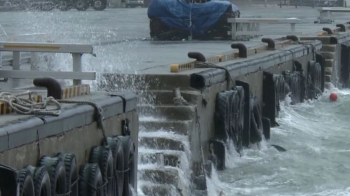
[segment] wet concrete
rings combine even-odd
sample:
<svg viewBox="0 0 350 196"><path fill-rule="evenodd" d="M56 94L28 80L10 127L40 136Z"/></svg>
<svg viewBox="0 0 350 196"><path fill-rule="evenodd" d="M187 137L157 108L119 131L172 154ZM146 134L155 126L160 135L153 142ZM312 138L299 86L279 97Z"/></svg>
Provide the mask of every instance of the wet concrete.
<svg viewBox="0 0 350 196"><path fill-rule="evenodd" d="M0 23L7 33L8 37L2 36L0 40L31 41L48 41L78 43L89 43L95 45L95 50L98 56L90 62L92 64L108 62L110 68L113 64L117 70L109 70L107 71L130 72L139 71L159 66L168 66L174 63L181 63L189 60L187 57L187 52L192 51L199 51L208 56L232 50L230 46L231 41L200 42L196 41L190 42L186 41L172 42L152 42L148 40L149 36L149 20L147 16L147 8L122 8L118 9L110 9L100 12L89 10L84 12L80 12L73 10L66 12L55 11L51 12L12 12L0 13ZM245 6L240 7L243 17L257 16L266 17L279 17L283 18L292 17L296 17L302 20L302 23L296 25L296 31L302 31L304 35L310 34L314 35L324 27L334 27L336 23L345 23L348 19L346 13L335 13L334 17L338 19L332 24L313 24L318 16L317 8L303 7L296 9L292 6L279 8L278 6ZM289 25L261 25L261 30L278 31L284 31L289 28ZM261 44L260 38L255 39L257 42L249 42L249 45ZM282 36L263 36L274 38ZM36 34L29 36L20 34ZM97 70L95 66L88 69L93 69ZM128 68L124 68L127 63ZM100 69L97 71L104 71Z"/></svg>

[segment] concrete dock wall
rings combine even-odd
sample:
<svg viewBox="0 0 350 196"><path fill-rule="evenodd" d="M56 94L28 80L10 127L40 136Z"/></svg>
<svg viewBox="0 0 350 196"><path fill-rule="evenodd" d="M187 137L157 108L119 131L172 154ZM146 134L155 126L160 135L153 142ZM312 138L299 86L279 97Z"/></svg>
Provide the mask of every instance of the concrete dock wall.
<svg viewBox="0 0 350 196"><path fill-rule="evenodd" d="M214 122L217 94L229 89L234 86L227 82L227 76L224 70L213 68L204 68L197 64L198 60L184 64L177 64L179 71L174 73L159 67L134 75L105 74L106 79L111 83L106 85L110 88L117 86L121 87L126 79L141 82L146 85L141 85L135 90L145 99L140 99L139 106L140 116L152 117L156 120L141 120L140 124L145 131L168 130L172 133L187 136L190 148L190 161L189 166L192 170L192 181L194 185L186 188L197 189L196 194L204 196L206 187L203 173L208 173L203 169L207 161L212 155L209 148L211 141L215 140L215 134L219 126ZM296 39L290 37L274 40L276 48L271 48L264 43L260 46L252 48L247 48L246 57L238 57L245 52L233 51L229 54L220 54L210 57L206 57L208 63L213 63L227 69L234 81L242 81L248 83L250 87L251 95L257 97L264 115L276 108L268 108L264 102L264 95L275 93L271 91L264 91L264 73L279 74L287 70L300 70L306 81L310 80L309 64L316 61L322 68L320 81L324 83L318 89L330 88L331 82L339 87L345 81L340 81L341 68L349 66L349 60L345 66L339 59L344 58L344 50L342 54L341 46L348 44L349 34L349 25L345 24L331 29L325 29L312 36L300 37ZM166 160L169 156L165 150L173 150L182 151L182 146L184 142L162 134L153 138L152 143L148 138L140 137L141 146L159 151L164 151ZM147 174L160 177L164 182L179 187L181 183L167 180L166 172L157 169ZM175 96L173 90L179 87L183 99L188 104L176 104L173 100ZM141 179L155 183L161 183L159 181L141 175ZM223 56L230 57L234 56L232 60L223 61L217 60ZM154 193L159 190L145 186L144 190ZM302 100L313 97L301 91ZM184 195L183 184L180 193ZM147 103L141 101L147 99ZM178 162L183 159L177 158ZM187 51L191 52L201 52L199 51ZM305 86L307 92L309 87ZM154 106L149 106L150 102Z"/></svg>
<svg viewBox="0 0 350 196"><path fill-rule="evenodd" d="M102 131L99 129L94 108L89 105L64 104L60 116L39 116L12 114L8 114L1 116L2 120L0 124L0 163L16 169L21 169L29 165L38 166L38 160L43 156L50 156L54 157L59 153L71 153L75 155L77 163L78 169L84 164L89 163L89 158L92 147L102 145L103 137ZM132 140L135 146L135 155L138 154L138 130L139 126L138 115L136 108L137 98L135 94L128 92L124 92L112 94L107 94L104 92L94 92L89 95L80 96L70 99L77 101L94 101L102 110L107 138L108 137L125 135L123 123L125 120L129 120L128 128ZM130 170L137 171L137 155L135 161L134 167ZM137 180L132 181L133 188L137 186ZM132 179L137 179L137 172L133 173Z"/></svg>

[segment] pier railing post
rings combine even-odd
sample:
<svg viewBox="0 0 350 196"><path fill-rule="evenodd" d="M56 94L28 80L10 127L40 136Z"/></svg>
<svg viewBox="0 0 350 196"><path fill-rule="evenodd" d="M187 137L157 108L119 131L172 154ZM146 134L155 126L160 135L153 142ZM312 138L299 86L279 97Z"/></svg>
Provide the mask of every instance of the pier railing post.
<svg viewBox="0 0 350 196"><path fill-rule="evenodd" d="M296 24L295 23L291 23L291 32L295 32L295 26Z"/></svg>
<svg viewBox="0 0 350 196"><path fill-rule="evenodd" d="M78 53L72 53L73 63L73 72L82 72L82 64L81 60L82 58L82 54ZM73 85L79 85L81 84L81 80L80 79L76 79L74 80L73 81Z"/></svg>
<svg viewBox="0 0 350 196"><path fill-rule="evenodd" d="M31 67L30 68L31 71L38 71L37 62L38 64L37 60L37 56L35 52L31 52L30 63Z"/></svg>
<svg viewBox="0 0 350 196"><path fill-rule="evenodd" d="M20 52L16 51L14 51L13 54L13 60L12 67L13 65L12 69L15 70L20 70Z"/></svg>
<svg viewBox="0 0 350 196"><path fill-rule="evenodd" d="M237 27L237 23L236 22L232 22L231 25L231 34L232 40L236 40L236 35Z"/></svg>

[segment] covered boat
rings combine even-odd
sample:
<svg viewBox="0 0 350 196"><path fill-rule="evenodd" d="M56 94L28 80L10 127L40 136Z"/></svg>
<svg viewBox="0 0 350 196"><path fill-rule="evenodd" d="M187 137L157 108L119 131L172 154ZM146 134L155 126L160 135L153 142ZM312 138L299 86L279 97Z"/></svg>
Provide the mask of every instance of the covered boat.
<svg viewBox="0 0 350 196"><path fill-rule="evenodd" d="M212 1L201 3L193 2L195 1L188 2L184 0L153 0L149 3L148 12L148 16L150 19L150 36L155 39L162 40L178 40L187 39L190 35L194 39L200 39L209 40L217 38L224 39L231 39L227 32L231 30L231 25L227 21L228 18L239 17L240 13L237 7L228 1Z"/></svg>

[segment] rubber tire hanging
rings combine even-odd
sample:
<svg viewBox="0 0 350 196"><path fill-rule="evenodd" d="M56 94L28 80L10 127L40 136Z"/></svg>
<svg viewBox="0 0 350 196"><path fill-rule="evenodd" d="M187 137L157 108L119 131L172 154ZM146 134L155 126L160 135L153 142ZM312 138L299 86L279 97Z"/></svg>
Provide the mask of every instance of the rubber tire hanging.
<svg viewBox="0 0 350 196"><path fill-rule="evenodd" d="M27 168L31 173L31 174L33 177L34 184L34 188L35 196L50 196L51 194L51 185L50 178L49 174L45 168L46 167L38 167L36 168L32 166L27 166Z"/></svg>
<svg viewBox="0 0 350 196"><path fill-rule="evenodd" d="M102 174L97 163L90 163L82 166L79 173L81 177L79 180L79 196L105 196L105 194L103 186L104 185L103 180Z"/></svg>
<svg viewBox="0 0 350 196"><path fill-rule="evenodd" d="M68 195L71 196L78 196L78 182L79 178L78 173L78 169L75 155L70 153L58 153L57 156L61 158L64 162L65 169L66 173L66 183L67 187L66 190L72 192Z"/></svg>
<svg viewBox="0 0 350 196"><path fill-rule="evenodd" d="M262 141L263 135L263 129L261 112L258 99L256 96L251 98L251 120L251 127L250 138L250 142L253 144Z"/></svg>
<svg viewBox="0 0 350 196"><path fill-rule="evenodd" d="M286 96L290 91L289 85L286 83L284 78L283 75L278 74L274 74L273 77L273 78L275 85L275 96L276 94L275 101L276 105L275 106L275 117L277 117L279 116L280 108L280 101L283 101L286 97Z"/></svg>
<svg viewBox="0 0 350 196"><path fill-rule="evenodd" d="M34 188L34 184L33 179L31 173L28 169L25 168L20 170L19 169L18 174L19 178L18 179L20 187L19 194L19 196L35 196Z"/></svg>
<svg viewBox="0 0 350 196"><path fill-rule="evenodd" d="M295 71L292 72L288 71L284 71L283 74L285 80L289 86L292 93L292 100L291 104L295 104L303 102L302 101L301 97L302 97L302 77L299 72Z"/></svg>
<svg viewBox="0 0 350 196"><path fill-rule="evenodd" d="M66 176L66 171L65 169L63 160L59 157L53 157L43 156L39 161L39 166L44 166L48 172L50 177L51 187L51 194L52 196L56 196L56 194L65 194L69 191L65 189L67 189Z"/></svg>
<svg viewBox="0 0 350 196"><path fill-rule="evenodd" d="M240 98L238 91L234 90L229 90L231 91L226 91L227 94L228 92L230 109L229 114L229 125L230 129L229 134L235 146L236 152L240 153L242 149L242 137L243 129L242 131L243 126L243 122L240 115L241 113L240 109L241 105ZM240 88L243 92L244 94L244 89Z"/></svg>
<svg viewBox="0 0 350 196"><path fill-rule="evenodd" d="M114 186L113 182L114 172L114 162L113 158L112 153L108 146L97 146L93 147L90 153L89 160L90 163L98 163L103 178L104 188L103 187L104 191L107 195L114 195Z"/></svg>
<svg viewBox="0 0 350 196"><path fill-rule="evenodd" d="M229 139L230 123L229 124L230 118L230 102L226 92L219 92L216 97L215 114L215 120L214 118L215 124L215 138L221 140L225 142Z"/></svg>
<svg viewBox="0 0 350 196"><path fill-rule="evenodd" d="M123 145L124 157L124 170L129 170L124 173L124 184L123 196L130 196L129 193L130 193L129 189L129 184L131 184L133 186L135 183L135 163L136 165L135 158L135 146L130 136L118 136L117 138L120 140ZM135 188L137 187L132 187Z"/></svg>
<svg viewBox="0 0 350 196"><path fill-rule="evenodd" d="M123 148L122 144L117 138L107 137L107 143L112 152L114 163L114 192L115 192L117 196L121 196L123 194L124 176L124 155Z"/></svg>

